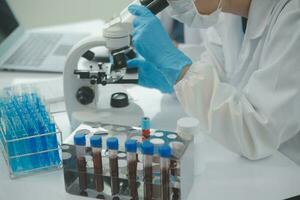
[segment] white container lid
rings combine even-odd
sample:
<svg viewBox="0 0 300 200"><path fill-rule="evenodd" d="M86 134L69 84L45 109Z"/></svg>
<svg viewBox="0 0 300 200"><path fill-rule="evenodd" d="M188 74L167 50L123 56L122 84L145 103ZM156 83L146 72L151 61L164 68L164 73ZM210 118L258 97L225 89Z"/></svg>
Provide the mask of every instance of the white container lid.
<svg viewBox="0 0 300 200"><path fill-rule="evenodd" d="M179 119L177 122L177 133L182 137L186 139L190 139L193 135L194 136L200 132L200 125L199 121L195 118L191 117L186 117Z"/></svg>

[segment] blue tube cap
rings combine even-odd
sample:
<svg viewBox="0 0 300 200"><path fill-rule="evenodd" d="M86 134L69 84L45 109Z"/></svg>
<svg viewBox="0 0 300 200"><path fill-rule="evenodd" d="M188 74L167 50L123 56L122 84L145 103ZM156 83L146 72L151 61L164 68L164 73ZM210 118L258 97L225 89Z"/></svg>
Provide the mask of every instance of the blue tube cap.
<svg viewBox="0 0 300 200"><path fill-rule="evenodd" d="M133 153L137 152L137 141L132 139L128 139L125 143L125 147L127 152L129 152Z"/></svg>
<svg viewBox="0 0 300 200"><path fill-rule="evenodd" d="M93 135L90 139L90 141L91 147L100 148L102 147L102 137L99 135Z"/></svg>
<svg viewBox="0 0 300 200"><path fill-rule="evenodd" d="M107 139L107 148L111 150L118 150L119 142L118 144L118 139L115 137L111 137Z"/></svg>
<svg viewBox="0 0 300 200"><path fill-rule="evenodd" d="M149 155L153 155L154 153L154 144L152 144L152 143L148 141L144 141L141 145L141 149L143 154Z"/></svg>
<svg viewBox="0 0 300 200"><path fill-rule="evenodd" d="M74 139L74 143L75 145L84 146L86 145L86 141L85 134L81 133L77 133L76 135L75 133Z"/></svg>
<svg viewBox="0 0 300 200"><path fill-rule="evenodd" d="M160 156L161 157L166 158L170 158L172 155L172 151L170 146L168 145L161 145L160 147L159 145L158 152Z"/></svg>
<svg viewBox="0 0 300 200"><path fill-rule="evenodd" d="M144 130L149 130L150 128L150 119L147 117L143 117L145 118L142 118L141 124L141 128Z"/></svg>

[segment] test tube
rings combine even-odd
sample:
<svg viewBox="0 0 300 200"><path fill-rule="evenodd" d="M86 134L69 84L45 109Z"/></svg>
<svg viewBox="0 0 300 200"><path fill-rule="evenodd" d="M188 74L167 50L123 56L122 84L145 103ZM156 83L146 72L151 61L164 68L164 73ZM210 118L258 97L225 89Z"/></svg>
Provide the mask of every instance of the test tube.
<svg viewBox="0 0 300 200"><path fill-rule="evenodd" d="M49 159L46 154L37 153L43 151L43 144L40 137L36 137L39 133L39 131L35 123L35 116L34 116L30 113L28 108L29 100L26 94L21 91L19 96L18 94L11 96L12 101L13 105L17 108L16 110L18 115L22 118L22 122L28 136L34 136L33 138L26 140L27 146L30 153L36 153L38 154L32 154L30 157L33 167L34 168L38 168L47 166L51 165Z"/></svg>
<svg viewBox="0 0 300 200"><path fill-rule="evenodd" d="M142 132L143 140L149 138L150 136L150 119L147 117L143 117L145 118L142 118L141 124Z"/></svg>
<svg viewBox="0 0 300 200"><path fill-rule="evenodd" d="M161 176L160 193L161 199L165 200L169 200L170 198L170 170L169 172L170 166L170 160L172 153L171 147L168 145L161 145L160 147L159 145L158 151L160 158L160 170Z"/></svg>
<svg viewBox="0 0 300 200"><path fill-rule="evenodd" d="M92 148L92 152L94 169L94 180L97 193L98 192L102 192L104 189L103 176L102 157L102 139L100 135L93 135L90 139L90 143Z"/></svg>
<svg viewBox="0 0 300 200"><path fill-rule="evenodd" d="M127 162L128 162L127 166L128 174L128 178L130 193L132 200L136 200L138 199L137 182L136 184L137 174L137 153L136 155L137 149L137 141L135 140L129 139L125 142L125 146L127 154Z"/></svg>
<svg viewBox="0 0 300 200"><path fill-rule="evenodd" d="M152 165L154 150L154 146L151 142L147 141L146 141L141 144L141 148L143 155L144 176L144 200L152 200Z"/></svg>
<svg viewBox="0 0 300 200"><path fill-rule="evenodd" d="M107 139L107 146L109 154L109 161L111 180L111 191L112 195L114 195L118 194L120 189L119 182L118 162L118 148L119 144L118 143L118 139L115 137L111 137Z"/></svg>
<svg viewBox="0 0 300 200"><path fill-rule="evenodd" d="M80 192L84 192L87 188L87 171L85 155L86 153L85 144L86 146L86 141L85 134L79 133L74 135L74 144L76 145L76 149L77 167L79 179L79 184Z"/></svg>
<svg viewBox="0 0 300 200"><path fill-rule="evenodd" d="M56 132L56 126L54 122L48 124L48 129L49 133L54 133L56 134L49 135L47 141L48 149L53 149L58 148L58 142ZM56 149L55 151L49 152L49 154L51 161L53 165L57 165L61 162L58 149L57 151Z"/></svg>
<svg viewBox="0 0 300 200"><path fill-rule="evenodd" d="M177 175L176 172L177 161L172 159L170 162L170 170L171 176L175 176ZM180 190L178 188L174 187L172 189L172 200L179 200L180 198Z"/></svg>

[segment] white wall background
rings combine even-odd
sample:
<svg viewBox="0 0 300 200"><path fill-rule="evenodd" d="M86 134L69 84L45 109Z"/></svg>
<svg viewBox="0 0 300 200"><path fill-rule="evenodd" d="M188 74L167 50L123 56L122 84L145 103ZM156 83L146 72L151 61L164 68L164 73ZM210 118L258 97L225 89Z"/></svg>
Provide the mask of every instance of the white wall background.
<svg viewBox="0 0 300 200"><path fill-rule="evenodd" d="M93 19L102 19L107 20L116 15L132 0L7 0L15 12L20 22L25 25L26 28L60 24L72 22L83 21Z"/></svg>

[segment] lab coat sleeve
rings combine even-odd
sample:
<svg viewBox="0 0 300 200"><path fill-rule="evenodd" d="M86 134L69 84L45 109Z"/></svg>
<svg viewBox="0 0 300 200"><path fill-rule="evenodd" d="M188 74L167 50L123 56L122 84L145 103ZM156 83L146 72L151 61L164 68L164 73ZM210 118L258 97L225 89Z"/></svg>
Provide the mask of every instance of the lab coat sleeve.
<svg viewBox="0 0 300 200"><path fill-rule="evenodd" d="M193 64L190 69L182 80L176 84L175 89L178 98L187 113L199 119L202 127L216 140L231 150L252 160L259 159L269 156L284 142L296 135L300 129L300 58L299 54L300 46L300 34L299 30L300 24L300 10L293 12L283 12L273 28L272 33L266 41L261 60L258 70L253 73L249 80L247 85L243 89L239 90L232 85L221 81L217 72L217 69L212 62L208 59Z"/></svg>

